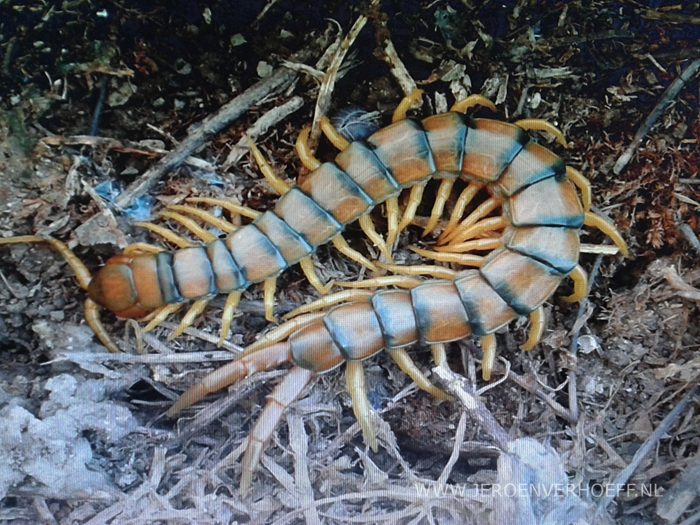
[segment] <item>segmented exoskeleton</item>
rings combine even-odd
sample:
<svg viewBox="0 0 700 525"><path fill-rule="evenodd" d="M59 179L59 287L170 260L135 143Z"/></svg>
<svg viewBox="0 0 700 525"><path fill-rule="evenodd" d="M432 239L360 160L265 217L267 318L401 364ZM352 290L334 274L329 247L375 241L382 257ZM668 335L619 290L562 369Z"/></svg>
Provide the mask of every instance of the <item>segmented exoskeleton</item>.
<svg viewBox="0 0 700 525"><path fill-rule="evenodd" d="M578 300L587 294L587 276L579 265L579 229L585 224L604 230L627 255L625 243L613 225L589 211L591 190L585 178L545 147L529 139L525 129L547 129L564 142L560 132L543 121L522 121L514 125L490 119L468 119L462 112L475 104L491 104L478 96L456 104L450 112L415 121L403 118L413 98L408 97L394 115L395 123L372 134L367 140L348 143L326 126L327 135L342 150L333 161L321 164L306 151L306 129L297 143L303 163L313 170L299 186L290 187L277 178L254 146L253 150L269 182L283 195L272 211L261 213L223 201L198 199L254 217L254 222L238 229L200 209L181 206L167 213L208 244L199 246L158 226L147 226L181 247L174 253L138 245L109 260L94 278L61 242L49 240L67 258L90 297L86 304L87 320L109 349L116 349L97 319L97 302L122 317L141 317L150 311L161 309L147 329L185 301L196 300L174 335L186 329L216 293L230 293L223 315L222 339L226 337L241 291L254 282L264 281L266 310L271 318L276 276L298 261L315 287L325 290L315 273L310 256L318 246L331 241L343 253L373 270L380 266L405 273L430 276L429 282L405 276L383 277L364 283L369 286L394 284L410 290L348 291L329 296L302 311L314 312L291 320L248 349L243 358L216 371L186 393L168 413L173 416L208 394L253 373L289 362L295 365L274 392L254 430L244 459L242 489L246 488L266 442L285 409L313 377L345 363L355 411L369 443L376 448L360 361L386 348L401 367L427 392L442 395L410 360L403 347L419 341L432 345L437 361L444 361L444 343L474 334L482 337L485 380L491 376L496 350L494 331L520 315L530 315L532 328L524 349L534 348L544 331L543 304L567 275L574 279L574 293L568 300ZM425 232L434 230L456 179L467 181L440 239L438 252L416 251L434 259L477 268L458 273L443 267L402 268L373 263L349 247L340 235L346 225L356 219L388 260L397 234L411 222L429 179L442 179ZM375 230L368 213L381 202L387 202L388 237L384 240ZM195 215L229 233L222 241L184 215ZM482 188L491 195L463 219L465 208ZM399 216L398 193L412 186L404 216ZM3 239L0 243L42 241L34 237ZM349 300L327 312L315 310ZM503 215L490 216L500 206ZM484 257L472 251L489 251Z"/></svg>

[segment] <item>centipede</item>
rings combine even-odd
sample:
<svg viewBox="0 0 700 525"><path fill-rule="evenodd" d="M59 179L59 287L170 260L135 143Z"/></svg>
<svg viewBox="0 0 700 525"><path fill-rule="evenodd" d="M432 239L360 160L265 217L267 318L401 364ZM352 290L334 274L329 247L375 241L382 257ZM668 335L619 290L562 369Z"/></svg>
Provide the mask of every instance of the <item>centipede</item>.
<svg viewBox="0 0 700 525"><path fill-rule="evenodd" d="M173 206L163 214L188 229L198 240L193 241L155 224L143 224L176 246L176 251L140 243L109 259L94 277L66 245L55 239L25 236L0 239L0 244L48 242L65 257L88 296L85 303L86 321L110 351L120 351L100 322L99 308L105 308L122 318L150 319L144 330L150 330L188 302L193 302L172 337L183 334L217 294L228 294L223 311L220 344L228 335L242 292L254 283L263 283L266 318L273 320L277 277L298 262L310 283L324 295L246 349L242 357L206 376L181 396L167 413L172 418L208 395L253 374L285 365L292 367L272 392L251 433L242 464L241 492L249 488L261 455L285 410L315 378L345 364L347 383L356 416L370 448L378 448L365 387L362 361L384 350L419 387L437 397L446 397L421 371L405 350L416 342L430 346L438 365L446 360L446 344L472 335L482 338L484 380L491 378L497 352L495 332L520 316L529 317L532 327L522 350L531 350L539 343L545 328L543 306L567 276L573 279L573 294L563 300L578 301L588 294L587 274L579 264L581 249L579 234L584 226L595 227L610 237L622 255L629 255L625 241L610 221L591 210L591 187L587 179L528 133L534 131L547 131L566 147L562 132L546 121L529 119L511 123L465 115L474 106L496 107L477 94L456 103L448 112L418 120L406 118L406 112L422 94L416 91L404 99L393 114L393 123L362 140L347 141L325 120L320 123L325 135L340 151L332 161L320 163L308 148L309 127L303 130L296 145L301 160L311 173L298 185L289 185L278 177L252 142L250 147L265 177L281 196L272 210L261 212L220 199L189 199L190 206ZM440 182L423 236L434 232L457 181L464 185L433 249L412 248L419 254L441 264L406 267L393 264L392 247L399 235L414 221L426 187L432 179ZM344 255L377 273L394 272L356 283L357 287L332 294L316 273L311 257L318 247L330 242ZM371 260L349 246L342 234L347 225L356 221L384 258L383 262ZM220 206L253 220L240 228L196 206L200 204ZM388 230L384 237L377 232L369 212L384 202ZM198 224L193 218L226 232L222 239ZM410 192L402 213L398 198L404 190ZM489 196L465 213L478 193Z"/></svg>

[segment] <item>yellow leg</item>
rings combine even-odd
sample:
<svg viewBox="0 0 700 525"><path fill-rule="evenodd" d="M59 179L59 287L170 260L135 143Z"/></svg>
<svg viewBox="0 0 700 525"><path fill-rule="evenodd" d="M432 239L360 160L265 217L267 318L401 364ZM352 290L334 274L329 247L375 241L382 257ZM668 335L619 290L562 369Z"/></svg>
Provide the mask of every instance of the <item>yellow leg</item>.
<svg viewBox="0 0 700 525"><path fill-rule="evenodd" d="M586 212L584 223L587 226L595 227L610 237L620 250L620 251L625 257L629 257L629 250L624 240L619 232L613 224L601 216L590 212Z"/></svg>
<svg viewBox="0 0 700 525"><path fill-rule="evenodd" d="M489 232L502 229L508 226L509 224L508 220L502 216L492 217L483 219L463 230L462 231L460 237L463 241L483 235ZM449 247L454 245L452 244L448 244L444 246L444 251L451 251ZM455 246L459 246L460 242L453 241Z"/></svg>
<svg viewBox="0 0 700 525"><path fill-rule="evenodd" d="M439 399L450 400L450 396L440 389L433 385L416 365L405 350L401 349L394 349L389 351L392 358L403 372L411 378L417 385L421 389Z"/></svg>
<svg viewBox="0 0 700 525"><path fill-rule="evenodd" d="M143 243L135 243L126 247L123 252L124 255L133 255L146 253L155 254L166 251L164 248Z"/></svg>
<svg viewBox="0 0 700 525"><path fill-rule="evenodd" d="M586 271L578 264L569 275L574 282L574 293L571 295L561 299L567 302L577 302L585 298L588 293L588 280Z"/></svg>
<svg viewBox="0 0 700 525"><path fill-rule="evenodd" d="M445 204L446 203L455 181L452 179L443 179L439 187L431 213L430 218L421 236L424 237L433 231L443 213Z"/></svg>
<svg viewBox="0 0 700 525"><path fill-rule="evenodd" d="M239 228L226 220L215 216L205 210L188 206L180 205L171 205L166 208L173 211L195 216L199 218L203 221L215 227L228 234L232 233Z"/></svg>
<svg viewBox="0 0 700 525"><path fill-rule="evenodd" d="M434 360L437 366L446 365L447 361L446 350L445 344L441 343L431 345L431 351L433 355Z"/></svg>
<svg viewBox="0 0 700 525"><path fill-rule="evenodd" d="M494 367L497 351L497 347L496 338L494 333L481 337L483 354L482 378L486 381L489 381Z"/></svg>
<svg viewBox="0 0 700 525"><path fill-rule="evenodd" d="M445 245L447 246L436 247L436 252L465 253L471 251L495 250L503 246L501 238L497 237L498 238L482 238L460 243Z"/></svg>
<svg viewBox="0 0 700 525"><path fill-rule="evenodd" d="M437 261L449 263L455 263L462 266L475 267L481 267L483 263L484 257L472 254L460 253L448 253L438 252L412 247L408 247L414 252L424 257Z"/></svg>
<svg viewBox="0 0 700 525"><path fill-rule="evenodd" d="M207 243L212 242L218 238L214 235L200 226L193 220L178 213L166 210L160 212L161 217L175 221L184 227L198 238Z"/></svg>
<svg viewBox="0 0 700 525"><path fill-rule="evenodd" d="M309 148L308 141L311 130L311 126L305 128L301 131L295 144L295 148L300 160L305 167L310 170L314 170L320 167L321 163L314 155Z"/></svg>
<svg viewBox="0 0 700 525"><path fill-rule="evenodd" d="M257 218L262 213L248 207L237 204L229 200L219 199L207 197L192 197L185 200L189 203L198 203L207 204L213 206L218 206L227 210L234 215L239 215L253 219Z"/></svg>
<svg viewBox="0 0 700 525"><path fill-rule="evenodd" d="M437 243L441 243L444 238L454 230L461 217L463 216L465 208L483 186L483 184L479 184L472 182L470 182L460 195L450 217L449 221L439 238Z"/></svg>
<svg viewBox="0 0 700 525"><path fill-rule="evenodd" d="M101 322L99 311L100 307L95 302L88 298L85 302L85 316L87 323L105 347L112 353L122 353L121 349L112 340Z"/></svg>
<svg viewBox="0 0 700 525"><path fill-rule="evenodd" d="M182 303L178 303L176 304L168 304L164 306L160 309L155 312L152 318L146 326L142 331L142 333L146 333L152 330L158 326L168 317L173 314L180 310L184 304Z"/></svg>
<svg viewBox="0 0 700 525"><path fill-rule="evenodd" d="M253 141L248 137L248 142L252 153L256 162L264 177L276 192L281 195L286 194L291 189L290 185L279 177L264 157Z"/></svg>
<svg viewBox="0 0 700 525"><path fill-rule="evenodd" d="M416 184L411 189L408 203L397 229L397 233L401 232L412 222L415 217L416 211L421 202L425 188L427 184L427 181ZM393 242L388 244L391 246Z"/></svg>
<svg viewBox="0 0 700 525"><path fill-rule="evenodd" d="M191 247L196 246L192 242L174 232L163 227L162 226L143 222L135 222L134 225L140 227L147 229L159 235L172 244L181 248Z"/></svg>
<svg viewBox="0 0 700 525"><path fill-rule="evenodd" d="M389 250L391 250L399 232L399 218L400 214L398 200L398 196L394 196L386 200L387 224L387 235L386 244Z"/></svg>
<svg viewBox="0 0 700 525"><path fill-rule="evenodd" d="M277 323L278 321L274 314L274 310L276 286L276 276L265 280L263 284L265 316L266 320L273 323Z"/></svg>
<svg viewBox="0 0 700 525"><path fill-rule="evenodd" d="M585 212L589 212L590 210L592 199L592 193L590 181L578 171L567 165L567 178L580 190L582 199L583 208Z"/></svg>
<svg viewBox="0 0 700 525"><path fill-rule="evenodd" d="M243 356L263 350L273 344L283 340L293 333L321 319L327 312L322 311L301 315L273 329L269 332L244 349Z"/></svg>
<svg viewBox="0 0 700 525"><path fill-rule="evenodd" d="M184 333L186 329L190 327L197 317L202 314L202 313L210 301L209 299L196 300L182 319L176 330L168 337L168 341L171 341Z"/></svg>
<svg viewBox="0 0 700 525"><path fill-rule="evenodd" d="M327 116L323 116L319 121L320 127L323 133L334 146L341 151L348 147L350 143L346 138L339 133L331 123Z"/></svg>
<svg viewBox="0 0 700 525"><path fill-rule="evenodd" d="M299 315L324 309L341 303L353 301L358 302L369 302L373 295L371 291L358 290L355 289L351 290L346 290L329 295L297 308L283 317L283 320L292 319Z"/></svg>
<svg viewBox="0 0 700 525"><path fill-rule="evenodd" d="M465 231L470 231L467 229L501 205L502 201L495 197L491 197L480 205L466 218L461 222L459 226L448 235L444 239L442 242L451 243L456 243L461 242L467 238Z"/></svg>
<svg viewBox="0 0 700 525"><path fill-rule="evenodd" d="M310 283L317 291L323 295L327 294L332 287L332 284L328 284L324 285L321 281L310 255L299 262L299 263L303 271Z"/></svg>
<svg viewBox="0 0 700 525"><path fill-rule="evenodd" d="M378 449L378 443L375 430L372 421L372 409L367 396L363 366L360 361L349 361L346 365L346 369L347 387L352 399L353 406L353 410L362 430L364 436L367 443L375 453Z"/></svg>
<svg viewBox="0 0 700 525"><path fill-rule="evenodd" d="M354 282L335 282L334 284L340 287L351 288L371 288L392 286L396 286L400 288L409 289L416 287L423 283L422 280L400 275L394 275L390 276L386 276Z"/></svg>
<svg viewBox="0 0 700 525"><path fill-rule="evenodd" d="M392 123L395 123L405 119L407 111L422 104L421 98L424 92L422 89L416 89L411 93L402 99L402 100L394 112L392 119Z"/></svg>
<svg viewBox="0 0 700 525"><path fill-rule="evenodd" d="M541 119L524 119L513 123L517 126L528 131L544 131L554 136L557 141L565 148L569 147L563 133L554 125L548 121Z"/></svg>
<svg viewBox="0 0 700 525"><path fill-rule="evenodd" d="M383 268L398 274L409 275L428 275L436 279L455 280L457 272L448 268L437 266L428 265L412 266L408 266L380 263L376 263Z"/></svg>
<svg viewBox="0 0 700 525"><path fill-rule="evenodd" d="M455 103L450 110L451 111L464 113L468 110L476 106L481 106L489 108L492 112L497 112L496 106L488 99L482 96L483 95L473 94L462 100Z"/></svg>
<svg viewBox="0 0 700 525"><path fill-rule="evenodd" d="M524 351L530 351L535 348L540 341L545 329L545 321L544 308L540 306L530 314L531 325L527 341L519 348Z"/></svg>
<svg viewBox="0 0 700 525"><path fill-rule="evenodd" d="M229 335L232 322L242 294L242 291L239 290L229 293L223 310L221 324L221 334L217 346L221 347Z"/></svg>
<svg viewBox="0 0 700 525"><path fill-rule="evenodd" d="M375 228L370 215L366 214L359 218L359 223L363 231L389 262L393 260L390 250L382 237L377 232Z"/></svg>
<svg viewBox="0 0 700 525"><path fill-rule="evenodd" d="M379 269L371 261L349 246L345 239L340 234L332 239L332 242L336 249L347 257L374 272L379 274Z"/></svg>

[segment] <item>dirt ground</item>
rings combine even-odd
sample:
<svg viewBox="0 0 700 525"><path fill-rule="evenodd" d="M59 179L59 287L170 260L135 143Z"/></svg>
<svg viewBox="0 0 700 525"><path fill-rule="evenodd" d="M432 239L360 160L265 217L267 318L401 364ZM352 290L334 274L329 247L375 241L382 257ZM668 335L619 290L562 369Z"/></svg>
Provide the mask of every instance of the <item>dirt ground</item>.
<svg viewBox="0 0 700 525"><path fill-rule="evenodd" d="M443 112L457 99L478 92L497 104L498 114L477 107L475 115L506 120L545 119L562 128L569 146L565 149L546 133L533 135L592 181L594 210L612 219L630 248L630 257L604 255L587 301L579 305L561 301L573 288L568 279L545 305L547 327L541 344L531 353L518 351L529 329L525 320L498 331L499 361L490 389L478 392L479 413L462 411L456 402L440 402L416 388L385 353L365 362L366 382L381 444L376 452L367 447L355 420L342 369L323 376L290 408L275 432L245 497L238 492L245 440L283 370L268 371L210 398L175 421L163 415L179 394L273 326L263 316L262 285L246 290L227 345L216 348L224 299L216 299L186 335L170 341L179 313L144 338L146 354L137 354L133 326L104 312L106 330L127 353L110 355L87 326L82 306L86 297L64 259L46 245L1 245L0 259L0 523L98 524L179 523L504 523L503 500L482 488L525 477L555 479L577 488L571 497L509 500L520 523L700 523L700 406L696 394L700 368L698 346L700 163L698 5L625 2L469 1L298 2L289 0L237 2L87 2L0 2L0 237L35 234L65 241L92 272L131 242L164 243L134 223L147 220L183 232L180 226L157 218L164 207L195 196L231 199L256 210L270 209L278 198L248 154L244 134L251 135L282 178L292 181L308 173L293 148L300 131L311 123L329 62L321 55L364 14L368 20L348 49L325 112L332 117L350 106L375 114L376 125L385 126L412 82L426 92L417 117ZM298 74L285 85L252 102L220 130L206 133L213 114L258 83L291 65ZM278 316L320 297L297 266L278 278ZM448 365L477 389L488 386L477 373L482 355L478 338L448 345ZM372 275L331 248L322 247L314 257L322 280L355 281ZM427 264L407 247L436 245L414 224L399 239L394 258L401 265ZM193 135L200 140L133 200L122 194L190 144ZM380 255L358 226L350 225L345 235L351 246L373 260ZM266 130L250 129L258 120L286 103L297 107ZM538 461L520 473L506 458L525 458L520 446L535 452ZM429 349L421 346L410 353L426 375L434 365ZM427 220L438 184L429 184L416 223ZM585 227L580 239L587 245L606 244L603 233ZM491 424L502 429L511 455L501 454ZM610 504L601 491L622 480L625 485ZM331 160L336 151L323 137L316 156ZM383 205L372 214L379 232L387 232ZM597 256L582 253L581 266L591 272ZM619 161L643 129L628 163ZM665 99L651 128L643 125ZM595 506L608 508L594 519Z"/></svg>

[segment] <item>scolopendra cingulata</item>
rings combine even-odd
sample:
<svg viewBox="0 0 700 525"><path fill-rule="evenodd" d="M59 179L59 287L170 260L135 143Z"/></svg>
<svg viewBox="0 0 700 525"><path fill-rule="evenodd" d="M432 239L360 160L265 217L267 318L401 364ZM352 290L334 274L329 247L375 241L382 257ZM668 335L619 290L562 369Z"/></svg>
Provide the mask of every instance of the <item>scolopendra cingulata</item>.
<svg viewBox="0 0 700 525"><path fill-rule="evenodd" d="M399 272L399 267L372 262L348 246L340 232L355 219L390 262L392 245L401 231L412 222L428 180L441 179L425 234L435 229L456 179L467 182L438 241L438 252L415 251L437 260L477 268L459 272L440 267L407 268L402 272L430 276L426 282L407 276L382 277L363 283L368 286L394 284L409 290L348 291L328 296L304 310L307 315L293 319L250 347L242 358L214 372L182 396L167 414L173 416L205 396L254 373L290 362L295 365L273 393L252 433L243 463L242 491L248 487L261 452L284 411L314 377L347 362L347 378L356 416L371 447L376 448L361 361L385 348L409 376L425 391L442 396L408 357L403 347L419 341L432 345L437 362L445 359L444 343L474 334L481 336L484 353L483 378L489 379L496 353L495 331L520 315L529 315L533 326L523 349L533 349L544 331L543 305L567 275L574 279L574 294L567 300L578 300L587 294L587 277L579 265L579 231L584 224L602 229L626 255L626 245L614 226L589 210L591 197L587 180L548 149L529 139L526 130L548 130L564 142L560 132L543 121L530 120L512 124L486 119L469 119L462 113L472 106L491 103L475 95L455 104L451 111L416 121L404 117L416 95L408 96L394 114L394 123L363 140L347 143L326 124L324 132L341 151L333 162L319 163L305 148L308 129L303 131L297 146L303 163L314 171L298 186L290 187L277 178L254 146L253 151L267 179L282 196L273 210L263 213L213 199L193 201L220 205L253 218L254 222L238 229L197 208L180 206L166 213L208 244L203 247L157 226L147 226L181 248L173 253L139 244L110 259L94 278L63 243L46 239L68 260L89 296L86 305L87 321L108 348L118 350L98 320L98 304L122 317L139 318L157 309L147 331L188 300L195 300L174 335L182 333L204 309L213 294L229 293L223 315L221 341L226 338L241 292L253 282L264 282L266 315L272 318L276 276L298 261L312 284L325 292L309 258L317 247L330 241L344 254L375 271L379 265ZM386 201L388 230L385 240L376 232L368 212ZM187 214L224 230L228 235L223 241L194 223ZM490 196L463 219L464 210L483 188ZM409 186L412 190L403 216L399 212L398 194ZM0 243L45 241L36 237L3 238ZM475 256L471 251L491 251L487 256ZM320 309L345 301L327 312ZM490 215L501 206L503 215Z"/></svg>

